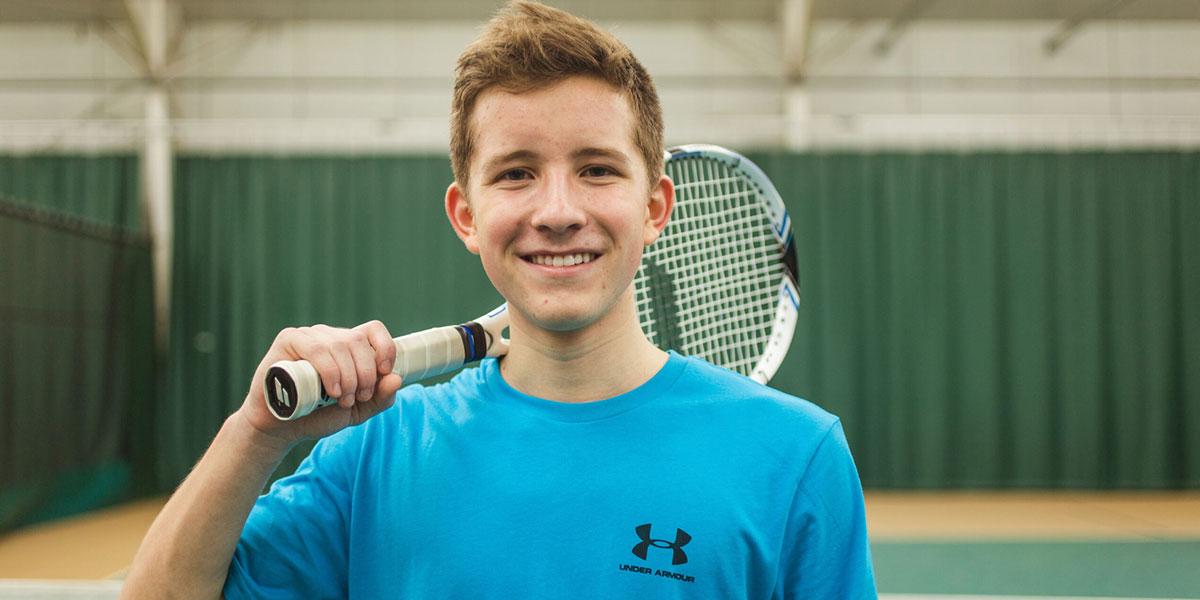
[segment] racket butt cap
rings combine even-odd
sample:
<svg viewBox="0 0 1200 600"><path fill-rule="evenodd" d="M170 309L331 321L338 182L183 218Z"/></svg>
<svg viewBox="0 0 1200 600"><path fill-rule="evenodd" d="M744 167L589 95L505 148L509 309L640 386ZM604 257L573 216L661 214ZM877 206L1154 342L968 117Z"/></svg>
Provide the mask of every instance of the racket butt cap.
<svg viewBox="0 0 1200 600"><path fill-rule="evenodd" d="M322 390L320 379L315 369L306 361L279 361L270 367L264 380L264 391L269 409L279 420L294 420L309 414L321 406Z"/></svg>

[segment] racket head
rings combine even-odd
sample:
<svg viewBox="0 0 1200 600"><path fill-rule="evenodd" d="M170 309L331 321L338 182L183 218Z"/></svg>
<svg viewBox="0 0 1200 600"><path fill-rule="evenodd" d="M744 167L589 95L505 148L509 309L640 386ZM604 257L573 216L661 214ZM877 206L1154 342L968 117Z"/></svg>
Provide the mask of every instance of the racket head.
<svg viewBox="0 0 1200 600"><path fill-rule="evenodd" d="M669 148L665 171L675 184L675 204L670 221L658 240L646 249L634 283L639 319L648 338L659 347L702 358L767 384L782 363L793 337L799 306L797 267L789 214L775 187L759 167L740 154L716 145L696 144Z"/></svg>

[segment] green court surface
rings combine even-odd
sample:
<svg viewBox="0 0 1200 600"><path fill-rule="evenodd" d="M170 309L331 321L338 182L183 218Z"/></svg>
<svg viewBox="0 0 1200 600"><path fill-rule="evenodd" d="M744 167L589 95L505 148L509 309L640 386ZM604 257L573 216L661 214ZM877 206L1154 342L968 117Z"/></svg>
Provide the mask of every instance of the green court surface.
<svg viewBox="0 0 1200 600"><path fill-rule="evenodd" d="M878 587L881 594L913 594L1114 598L1155 598L1200 599L1200 541L1032 542L879 542L871 544Z"/></svg>

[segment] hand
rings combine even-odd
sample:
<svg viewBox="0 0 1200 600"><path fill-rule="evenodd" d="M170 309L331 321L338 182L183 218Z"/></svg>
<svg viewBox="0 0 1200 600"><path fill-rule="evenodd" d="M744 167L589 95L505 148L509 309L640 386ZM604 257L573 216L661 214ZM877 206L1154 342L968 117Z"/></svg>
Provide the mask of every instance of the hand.
<svg viewBox="0 0 1200 600"><path fill-rule="evenodd" d="M346 427L358 425L392 405L395 394L402 384L400 377L390 372L395 358L395 345L386 327L380 321L372 321L351 329L335 328L322 325L286 329L280 332L261 362L252 380L247 398L238 412L265 438L286 448L301 440L325 437ZM279 421L268 409L264 396L263 381L268 368L278 360L308 360L316 369L326 392L330 397L339 398L338 403L321 409L293 421Z"/></svg>

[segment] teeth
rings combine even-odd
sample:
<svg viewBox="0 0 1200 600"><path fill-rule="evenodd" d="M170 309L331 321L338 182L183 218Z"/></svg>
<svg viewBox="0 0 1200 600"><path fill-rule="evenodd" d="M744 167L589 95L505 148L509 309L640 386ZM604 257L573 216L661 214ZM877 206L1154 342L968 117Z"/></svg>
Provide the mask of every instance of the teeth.
<svg viewBox="0 0 1200 600"><path fill-rule="evenodd" d="M559 267L564 266L572 266L589 262L595 259L595 255L588 253L576 253L578 254L549 256L550 255L535 255L530 259L534 264Z"/></svg>

